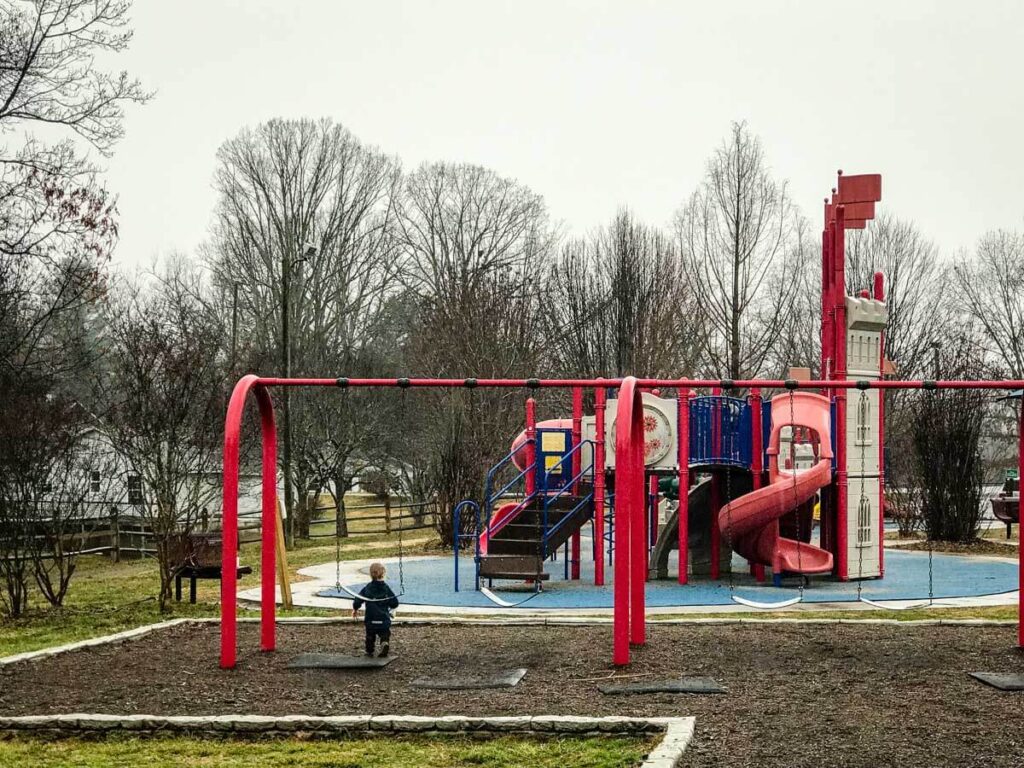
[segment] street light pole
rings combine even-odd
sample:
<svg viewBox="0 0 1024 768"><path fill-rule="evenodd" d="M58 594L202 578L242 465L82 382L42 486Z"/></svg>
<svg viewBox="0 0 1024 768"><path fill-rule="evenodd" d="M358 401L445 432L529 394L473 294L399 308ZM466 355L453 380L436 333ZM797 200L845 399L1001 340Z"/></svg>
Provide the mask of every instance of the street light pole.
<svg viewBox="0 0 1024 768"><path fill-rule="evenodd" d="M282 453L284 496L284 507L287 518L286 535L286 546L293 547L294 535L293 494L291 472L291 431L290 408L290 388L284 387L282 393L282 424L283 430ZM288 252L283 250L281 260L282 286L282 375L286 378L291 378L290 331L290 277L291 267Z"/></svg>
<svg viewBox="0 0 1024 768"><path fill-rule="evenodd" d="M314 244L308 242L303 244L301 257L290 260L287 252L282 253L281 267L282 273L282 361L283 377L291 378L290 296L291 288L291 271L294 266L316 255L318 247ZM284 505L288 523L286 530L286 545L290 547L294 544L295 532L294 497L291 466L291 449L290 388L284 387L282 394L282 425L283 429L282 452L284 494Z"/></svg>

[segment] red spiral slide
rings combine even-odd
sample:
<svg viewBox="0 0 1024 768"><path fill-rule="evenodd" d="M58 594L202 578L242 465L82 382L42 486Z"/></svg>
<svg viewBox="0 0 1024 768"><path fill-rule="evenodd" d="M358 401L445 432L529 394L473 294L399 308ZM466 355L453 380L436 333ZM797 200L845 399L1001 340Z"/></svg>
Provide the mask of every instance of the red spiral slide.
<svg viewBox="0 0 1024 768"><path fill-rule="evenodd" d="M732 541L735 551L752 563L770 566L774 573L790 572L805 574L818 574L831 572L833 564L832 553L815 546L779 536L779 519L813 499L818 490L829 485L832 477L829 402L826 397L803 391L776 396L772 401L772 430L769 445L769 484L737 498L720 509L718 516L719 529ZM790 425L810 429L817 437L818 459L812 468L804 470L780 470L778 466L780 436L783 428Z"/></svg>

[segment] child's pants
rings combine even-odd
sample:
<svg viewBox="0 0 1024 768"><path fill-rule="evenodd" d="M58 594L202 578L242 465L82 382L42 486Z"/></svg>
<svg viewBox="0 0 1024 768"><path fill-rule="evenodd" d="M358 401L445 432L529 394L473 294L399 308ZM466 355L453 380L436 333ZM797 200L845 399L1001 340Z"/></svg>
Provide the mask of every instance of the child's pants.
<svg viewBox="0 0 1024 768"><path fill-rule="evenodd" d="M389 643L390 637L390 628L376 627L366 623L365 628L366 633L365 640L365 651L367 655L372 655L374 651L377 638L380 638L381 644Z"/></svg>

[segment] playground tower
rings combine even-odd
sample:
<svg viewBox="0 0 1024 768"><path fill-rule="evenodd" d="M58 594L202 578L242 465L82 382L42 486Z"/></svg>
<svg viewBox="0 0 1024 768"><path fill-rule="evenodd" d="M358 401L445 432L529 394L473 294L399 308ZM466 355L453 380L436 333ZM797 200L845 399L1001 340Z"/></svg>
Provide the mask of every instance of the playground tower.
<svg viewBox="0 0 1024 768"><path fill-rule="evenodd" d="M846 577L851 579L881 577L882 571L883 495L882 491L883 473L881 390L870 389L848 392L845 437L848 480ZM848 377L857 380L878 380L882 373L882 338L887 316L886 306L880 299L846 296L846 360Z"/></svg>

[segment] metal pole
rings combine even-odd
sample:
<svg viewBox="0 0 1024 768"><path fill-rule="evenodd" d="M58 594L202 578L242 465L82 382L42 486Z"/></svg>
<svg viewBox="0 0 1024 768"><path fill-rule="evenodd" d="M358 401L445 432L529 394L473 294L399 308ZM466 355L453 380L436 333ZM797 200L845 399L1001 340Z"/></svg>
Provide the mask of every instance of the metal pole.
<svg viewBox="0 0 1024 768"><path fill-rule="evenodd" d="M752 489L756 490L762 487L763 473L763 443L762 420L762 404L761 389L753 388L750 394L752 445L751 469L752 473ZM765 572L764 565L760 563L751 564L751 571L757 581L765 581Z"/></svg>
<svg viewBox="0 0 1024 768"><path fill-rule="evenodd" d="M689 407L691 394L688 389L682 388L677 396L678 478L677 514L678 528L678 584L688 583L688 545L689 511L688 500L690 480L689 461Z"/></svg>
<svg viewBox="0 0 1024 768"><path fill-rule="evenodd" d="M533 495L536 491L537 464L536 459L536 402L534 398L528 398L526 402L526 434L527 444L525 452L525 456L527 471L525 477L525 492L527 496Z"/></svg>
<svg viewBox="0 0 1024 768"><path fill-rule="evenodd" d="M284 501L288 524L286 529L288 546L294 546L295 526L291 465L291 431L290 408L290 392L287 387L282 394L283 445L282 458L283 467ZM282 292L282 365L284 378L291 378L290 321L290 266L288 252L283 252L281 258Z"/></svg>
<svg viewBox="0 0 1024 768"><path fill-rule="evenodd" d="M606 390L598 387L595 391L595 434L593 478L594 492L595 586L603 586L605 582L604 530L605 476L606 449L605 430Z"/></svg>
<svg viewBox="0 0 1024 768"><path fill-rule="evenodd" d="M1018 509L1024 509L1024 395L1021 399L1018 435ZM1018 618L1018 646L1024 649L1024 543L1019 549L1018 561L1019 575ZM1020 537L1023 543L1024 536ZM1020 531L1020 524L1017 530Z"/></svg>
<svg viewBox="0 0 1024 768"><path fill-rule="evenodd" d="M230 371L235 372L237 363L237 337L238 315L238 296L239 284L236 282L232 284L232 313L231 336L231 340Z"/></svg>
<svg viewBox="0 0 1024 768"><path fill-rule="evenodd" d="M632 634L631 585L633 518L642 513L644 492L642 469L638 478L634 460L634 421L643 417L633 413L638 402L635 379L627 378L618 392L616 419L615 459L616 481L614 508L614 533L615 541L613 598L613 665L620 666L628 664L630 659L630 641L639 642Z"/></svg>
<svg viewBox="0 0 1024 768"><path fill-rule="evenodd" d="M720 567L721 533L718 521L718 514L722 505L721 494L721 480L717 472L712 475L710 492L711 496L710 535L710 578L717 581L720 577ZM712 397L716 398L712 410L711 439L712 453L716 462L721 456L721 417L722 411L720 398L722 390L716 386L712 391Z"/></svg>
<svg viewBox="0 0 1024 768"><path fill-rule="evenodd" d="M884 563L885 493L885 444L884 440L885 428L885 390L878 390L878 461L879 477L878 481L879 517L879 577L884 577L885 568ZM878 301L884 301L884 276L882 272L876 271L873 276L873 298ZM880 334L879 351L879 380L885 377L885 334L884 329Z"/></svg>
<svg viewBox="0 0 1024 768"><path fill-rule="evenodd" d="M846 434L847 398L845 389L838 389L835 394L836 408L836 455L838 503L837 508L837 520L838 576L841 581L849 580L848 551L848 480ZM846 357L845 256L845 207L836 206L833 242L835 309L835 335L834 361L835 379L845 380L847 370Z"/></svg>
<svg viewBox="0 0 1024 768"><path fill-rule="evenodd" d="M248 393L254 389L261 416L263 450L262 487L263 537L261 567L261 649L274 650L275 606L274 602L275 556L274 546L276 503L276 435L272 402L268 393L259 383L259 376L249 375L241 379L232 392L226 417L223 456L224 486L223 484L220 667L226 669L234 668L237 657L237 588L239 464L241 425Z"/></svg>
<svg viewBox="0 0 1024 768"><path fill-rule="evenodd" d="M582 429L583 397L582 388L575 386L572 390L572 445L574 452L572 462L572 477L578 477L581 471L582 461L581 451L578 447L581 441ZM572 534L571 543L571 578L576 581L580 578L581 532L579 528ZM572 490L572 495L579 497L579 483L576 482Z"/></svg>
<svg viewBox="0 0 1024 768"><path fill-rule="evenodd" d="M260 647L262 651L275 651L276 596L275 583L276 570L277 501L277 447L276 430L272 400L265 387L255 387L255 393L261 417L262 447L262 487L261 491L262 507L261 554L261 634ZM222 570L221 578L229 580L233 585L237 580L237 557L229 572Z"/></svg>

